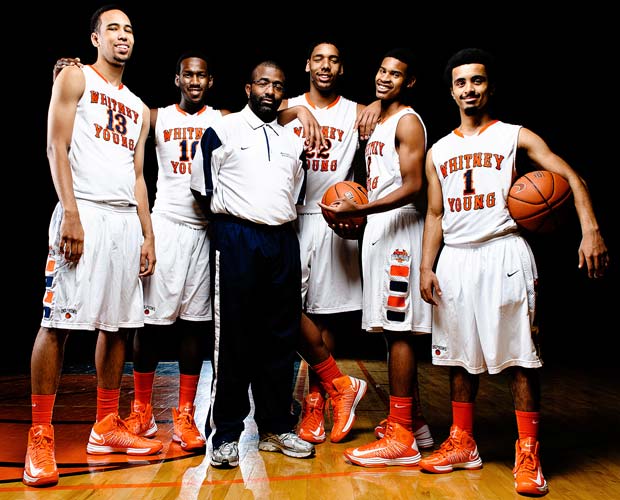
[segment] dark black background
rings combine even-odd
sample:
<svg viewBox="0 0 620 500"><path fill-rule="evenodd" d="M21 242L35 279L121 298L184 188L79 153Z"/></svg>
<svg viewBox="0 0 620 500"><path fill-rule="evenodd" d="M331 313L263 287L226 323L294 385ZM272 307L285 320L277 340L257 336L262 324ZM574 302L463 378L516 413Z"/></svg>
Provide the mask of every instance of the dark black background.
<svg viewBox="0 0 620 500"><path fill-rule="evenodd" d="M588 2L587 10L541 13L541 5L508 4L489 7L479 3L437 3L419 9L393 4L379 5L380 9L336 12L330 2L299 5L263 2L214 7L204 3L169 3L166 10L154 7L140 8L134 3L123 4L135 27L135 51L124 73L124 83L152 108L178 102L178 90L174 85L175 62L182 51L197 48L209 54L215 82L208 101L214 106L238 111L245 103L244 81L254 62L269 57L281 62L288 76L288 95L293 96L307 90L308 78L304 71L308 45L317 38L333 39L343 47L345 70L342 94L365 104L374 98L374 75L384 52L396 46L409 46L419 57L418 81L413 96L414 107L420 112L428 128L429 145L458 125L458 112L441 77L447 57L460 48L475 45L495 53L501 64L501 79L495 102L498 119L522 124L538 133L588 181L600 223L613 258L617 260L615 238L616 154L617 91L614 96L617 45L611 10ZM8 189L23 202L6 206L8 225L5 241L5 286L14 280L7 277L19 272L18 287L4 286L10 317L19 318L4 334L16 339L17 347L0 354L3 369L28 370L30 351L39 324L44 287L43 270L47 249L47 227L56 199L45 154L46 126L53 63L61 56L78 56L86 63L95 62L96 50L90 43L89 18L96 7L108 2L82 2L74 7L60 2L37 9L18 4L5 45L5 103L12 119L6 121L5 150L14 154L5 164L11 172ZM616 265L605 280L589 280L576 268L580 230L575 218L558 232L542 237L529 237L538 261L540 278L539 317L544 336L543 355L548 362L599 364L614 342L618 330L610 305L616 293ZM77 339L70 339L68 355L92 359L93 335L88 335L87 348ZM147 145L147 178L152 192L155 167L152 142ZM291 9L305 9L302 15L287 11ZM32 50L22 49L24 43L33 46Z"/></svg>

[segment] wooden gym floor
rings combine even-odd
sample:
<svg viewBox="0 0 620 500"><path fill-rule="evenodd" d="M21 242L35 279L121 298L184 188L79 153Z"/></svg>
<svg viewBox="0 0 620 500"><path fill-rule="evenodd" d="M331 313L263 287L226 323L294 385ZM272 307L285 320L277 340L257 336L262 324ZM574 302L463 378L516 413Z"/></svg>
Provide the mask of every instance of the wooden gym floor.
<svg viewBox="0 0 620 500"><path fill-rule="evenodd" d="M30 418L30 388L28 375L1 376L0 384L0 499L78 500L83 499L331 499L507 499L522 498L514 490L511 469L513 464L516 427L507 379L503 375L482 376L476 409L475 434L484 465L480 471L458 471L444 475L427 474L414 467L361 468L345 462L341 453L346 447L363 444L373 439L373 426L386 415L388 396L387 374L385 360L339 360L342 371L369 381L369 390L359 405L354 429L343 443L333 444L328 441L316 447L316 457L311 459L293 459L278 453L258 452L256 429L250 416L242 437L240 467L228 471L211 468L205 455L184 453L171 439L172 429L170 407L176 403L178 386L177 363L160 363L155 381L153 404L159 429L157 436L165 442L163 453L149 458L130 458L125 455L88 456L85 449L95 413L95 376L91 368L67 369L63 374L55 408L56 455L61 476L58 485L50 488L29 488L20 483ZM620 381L616 370L585 368L569 364L543 367L543 416L541 432L542 468L551 487L546 499L599 500L620 499ZM451 420L447 371L422 360L420 367L420 379L423 405L437 445L446 437ZM197 422L203 428L209 402L208 393L212 368L207 360L204 364L197 400ZM121 414L126 417L132 396L131 364L127 363L123 382ZM305 387L304 370L300 369L295 393L299 400Z"/></svg>

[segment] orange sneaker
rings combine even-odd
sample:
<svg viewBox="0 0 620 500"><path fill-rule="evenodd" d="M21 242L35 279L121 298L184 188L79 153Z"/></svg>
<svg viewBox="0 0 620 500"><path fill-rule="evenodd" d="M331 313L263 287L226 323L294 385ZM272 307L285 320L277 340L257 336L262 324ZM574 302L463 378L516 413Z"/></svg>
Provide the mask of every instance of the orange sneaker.
<svg viewBox="0 0 620 500"><path fill-rule="evenodd" d="M439 449L434 452L428 457L421 460L419 465L424 470L434 473L446 473L451 472L456 468L475 470L482 468L482 462L478 452L476 443L468 433L454 425L452 425L448 439L442 443Z"/></svg>
<svg viewBox="0 0 620 500"><path fill-rule="evenodd" d="M92 454L125 453L129 455L147 455L156 454L162 449L163 445L161 441L153 439L147 439L138 436L130 432L123 421L118 414L110 413L100 421L96 422L91 431L87 448L87 453Z"/></svg>
<svg viewBox="0 0 620 500"><path fill-rule="evenodd" d="M28 442L23 475L23 483L29 486L37 487L54 485L58 483L59 475L56 464L54 452L54 432L52 424L39 424L31 426L28 436Z"/></svg>
<svg viewBox="0 0 620 500"><path fill-rule="evenodd" d="M420 461L421 457L413 433L409 431L399 424L395 422L388 422L385 433L383 438L369 444L355 448L349 448L344 451L345 458L354 464L369 467L376 467L396 465L415 465Z"/></svg>
<svg viewBox="0 0 620 500"><path fill-rule="evenodd" d="M434 444L434 440L431 434L429 426L425 423L418 428L414 430L414 436L419 449L428 449L433 448ZM375 427L374 432L376 438L379 439L383 438L385 434L385 430L387 423L388 418L384 419Z"/></svg>
<svg viewBox="0 0 620 500"><path fill-rule="evenodd" d="M172 438L174 442L178 442L183 450L188 451L200 449L205 447L206 441L198 429L194 420L195 406L191 408L187 407L181 410L172 407L173 423L174 430Z"/></svg>
<svg viewBox="0 0 620 500"><path fill-rule="evenodd" d="M346 375L333 379L331 388L326 388L332 401L333 413L333 425L330 437L331 442L339 442L344 439L351 429L356 418L355 413L356 406L365 394L367 389L367 383L363 380Z"/></svg>
<svg viewBox="0 0 620 500"><path fill-rule="evenodd" d="M304 399L302 407L302 415L300 424L298 428L297 434L302 440L313 443L321 443L325 441L326 437L324 425L324 413L325 401L322 395L317 392L311 392Z"/></svg>
<svg viewBox="0 0 620 500"><path fill-rule="evenodd" d="M548 492L548 485L542 474L539 456L539 443L532 437L516 440L516 450L515 465L513 470L513 474L515 479L515 488L517 492L521 494L542 496Z"/></svg>
<svg viewBox="0 0 620 500"><path fill-rule="evenodd" d="M134 400L132 403L132 410L129 416L124 421L125 425L132 434L148 438L152 437L156 434L158 427L155 421L152 410L152 405L139 403Z"/></svg>

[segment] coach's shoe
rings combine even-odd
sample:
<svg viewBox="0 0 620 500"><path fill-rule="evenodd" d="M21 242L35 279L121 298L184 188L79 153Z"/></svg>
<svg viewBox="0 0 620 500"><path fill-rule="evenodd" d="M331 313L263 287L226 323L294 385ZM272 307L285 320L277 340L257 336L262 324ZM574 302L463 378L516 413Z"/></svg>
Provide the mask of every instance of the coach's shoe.
<svg viewBox="0 0 620 500"><path fill-rule="evenodd" d="M468 433L455 425L452 425L449 436L442 444L439 449L434 452L428 457L421 460L419 464L422 469L434 473L447 473L451 472L456 468L475 470L482 468L482 462L478 452L476 443Z"/></svg>
<svg viewBox="0 0 620 500"><path fill-rule="evenodd" d="M434 444L434 440L431 434L429 426L425 422L416 429L414 427L414 436L419 449L429 449L433 448ZM374 432L376 438L380 439L384 437L386 427L388 419L384 419L375 427ZM414 424L415 427L415 421Z"/></svg>
<svg viewBox="0 0 620 500"><path fill-rule="evenodd" d="M303 440L312 443L321 443L325 441L326 437L324 425L324 413L325 401L322 395L317 392L311 392L304 399L302 407L302 415L297 434Z"/></svg>
<svg viewBox="0 0 620 500"><path fill-rule="evenodd" d="M206 441L198 429L194 420L195 406L191 408L186 407L180 410L172 407L173 423L174 429L172 439L180 444L181 448L186 451L201 449L205 447Z"/></svg>
<svg viewBox="0 0 620 500"><path fill-rule="evenodd" d="M304 458L313 455L315 451L313 444L303 440L296 434L292 432L278 434L272 433L265 433L260 435L260 440L258 446L259 450L266 451L280 452L288 456L298 458Z"/></svg>
<svg viewBox="0 0 620 500"><path fill-rule="evenodd" d="M29 486L37 487L54 485L58 483L59 475L56 464L54 452L54 430L52 424L39 424L31 426L28 436L28 442L23 475L23 483Z"/></svg>
<svg viewBox="0 0 620 500"><path fill-rule="evenodd" d="M516 440L516 448L515 465L513 470L513 474L515 479L515 488L518 494L544 496L548 491L548 486L541 469L539 454L539 444L536 439L532 437Z"/></svg>
<svg viewBox="0 0 620 500"><path fill-rule="evenodd" d="M155 421L152 410L152 405L139 403L134 400L132 403L132 410L129 416L124 421L125 424L130 432L136 435L148 438L152 437L156 434L158 427Z"/></svg>
<svg viewBox="0 0 620 500"><path fill-rule="evenodd" d="M388 421L383 438L363 446L355 448L349 448L344 451L344 457L353 464L368 467L397 466L417 465L421 458L413 433L396 422Z"/></svg>
<svg viewBox="0 0 620 500"><path fill-rule="evenodd" d="M231 468L239 466L239 459L238 442L234 441L229 443L225 442L214 448L211 454L210 463L213 467L220 468Z"/></svg>
<svg viewBox="0 0 620 500"><path fill-rule="evenodd" d="M365 394L367 389L367 385L366 381L346 375L333 380L330 388L327 383L324 385L328 393L331 400L333 411L333 425L330 437L330 441L336 443L345 438L352 428L356 418L355 413L356 406Z"/></svg>
<svg viewBox="0 0 620 500"><path fill-rule="evenodd" d="M100 421L96 422L91 431L87 448L87 453L92 454L123 453L130 455L149 455L158 453L162 449L163 445L161 441L153 439L147 439L136 435L130 432L121 418L115 413L110 413Z"/></svg>

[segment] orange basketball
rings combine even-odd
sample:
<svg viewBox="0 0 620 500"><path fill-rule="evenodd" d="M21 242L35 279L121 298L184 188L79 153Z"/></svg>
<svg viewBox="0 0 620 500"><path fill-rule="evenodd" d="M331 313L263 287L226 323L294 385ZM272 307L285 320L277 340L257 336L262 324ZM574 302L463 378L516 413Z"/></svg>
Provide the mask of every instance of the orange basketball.
<svg viewBox="0 0 620 500"><path fill-rule="evenodd" d="M358 204L364 204L368 203L367 189L357 182L349 181L341 181L329 187L325 192L322 198L322 203L326 205L330 205L337 200L345 197ZM363 226L365 221L365 217L342 218L338 219L330 212L322 209L323 217L329 224L336 223L343 223L352 226L358 225Z"/></svg>
<svg viewBox="0 0 620 500"><path fill-rule="evenodd" d="M572 192L568 183L562 176L548 171L541 170L527 173L516 180L510 189L507 200L508 208L511 215L520 227L535 233L547 233L553 231L561 225L567 214L567 208L571 206L568 202L572 197Z"/></svg>

